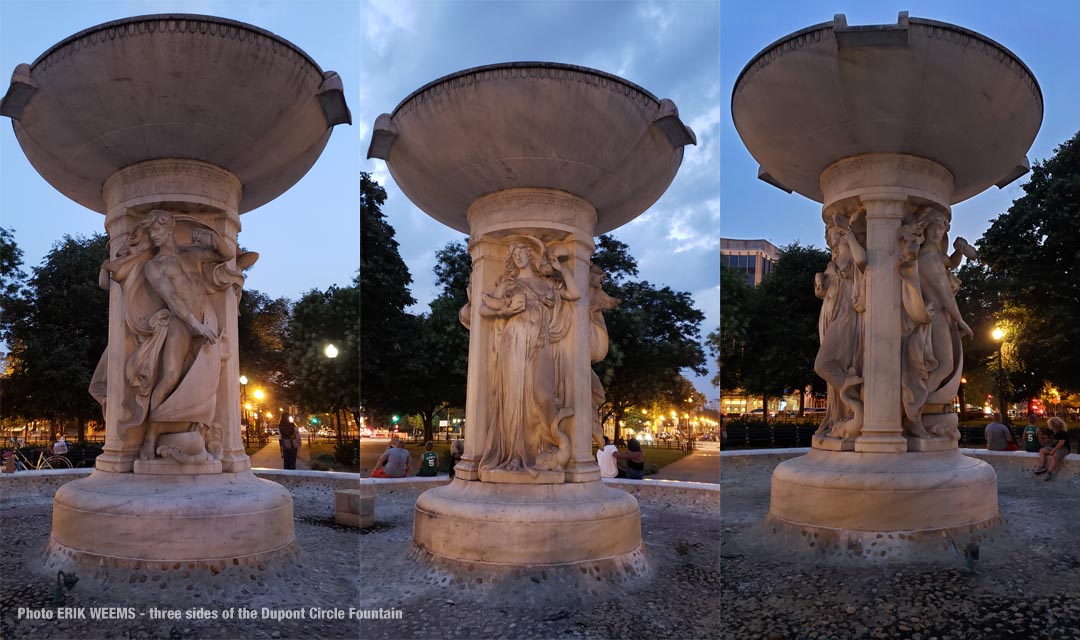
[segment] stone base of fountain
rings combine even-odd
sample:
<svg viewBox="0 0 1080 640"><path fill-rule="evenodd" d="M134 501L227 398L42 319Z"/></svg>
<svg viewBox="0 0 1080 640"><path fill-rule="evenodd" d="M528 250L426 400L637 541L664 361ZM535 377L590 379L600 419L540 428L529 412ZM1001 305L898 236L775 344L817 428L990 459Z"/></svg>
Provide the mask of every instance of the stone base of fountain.
<svg viewBox="0 0 1080 640"><path fill-rule="evenodd" d="M764 527L777 534L793 534L805 541L805 547L819 552L818 546L834 549L837 553L886 558L919 555L919 547L945 547L952 554L952 544L996 524L999 520L997 477L993 468L985 462L961 455L958 450L895 454L879 453L839 452L811 449L806 455L783 462L773 471L769 515Z"/></svg>
<svg viewBox="0 0 1080 640"><path fill-rule="evenodd" d="M464 563L542 567L575 567L583 563L612 562L623 556L640 555L641 541L640 510L636 499L625 492L608 488L601 482L550 484L504 484L456 479L450 484L426 491L417 499L414 514L413 539L419 548L437 558Z"/></svg>
<svg viewBox="0 0 1080 640"><path fill-rule="evenodd" d="M292 497L280 484L256 478L251 472L192 475L153 475L96 471L88 477L61 486L54 497L52 534L46 551L52 562L89 568L133 569L153 565L182 567L189 562L201 565L258 565L293 552L295 546Z"/></svg>

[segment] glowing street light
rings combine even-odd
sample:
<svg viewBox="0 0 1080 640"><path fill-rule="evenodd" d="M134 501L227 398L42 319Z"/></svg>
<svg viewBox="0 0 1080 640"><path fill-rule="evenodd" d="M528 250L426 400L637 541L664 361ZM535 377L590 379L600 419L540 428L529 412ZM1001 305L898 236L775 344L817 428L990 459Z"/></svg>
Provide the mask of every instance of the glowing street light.
<svg viewBox="0 0 1080 640"><path fill-rule="evenodd" d="M339 352L337 348L332 343L325 346L324 353L327 358L333 359L337 357Z"/></svg>
<svg viewBox="0 0 1080 640"><path fill-rule="evenodd" d="M261 389L256 389L253 393L253 397L257 400L261 401L265 398L265 394L263 390Z"/></svg>
<svg viewBox="0 0 1080 640"><path fill-rule="evenodd" d="M992 331L992 337L997 342L998 350L998 370L997 374L999 406L1003 421L1008 425L1010 422L1005 407L1005 403L1003 391L1003 362L1002 355L1003 339L1005 335L1005 331L999 327L995 327Z"/></svg>

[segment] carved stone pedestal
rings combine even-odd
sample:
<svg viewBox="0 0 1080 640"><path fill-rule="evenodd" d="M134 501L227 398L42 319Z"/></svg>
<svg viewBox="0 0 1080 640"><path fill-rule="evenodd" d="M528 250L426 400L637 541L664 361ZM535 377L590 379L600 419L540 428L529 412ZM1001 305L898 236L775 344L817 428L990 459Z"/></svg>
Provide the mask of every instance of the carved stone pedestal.
<svg viewBox="0 0 1080 640"><path fill-rule="evenodd" d="M109 345L99 364L90 391L104 406L106 431L104 448L92 476L66 484L55 495L49 562L92 568L104 566L130 570L138 563L159 562L166 571L177 563L262 563L292 551L295 546L291 495L281 485L253 477L241 437L238 388L237 309L243 278L239 271L256 257L236 251L242 183L228 171L205 162L161 158L123 168L106 181L103 192L107 206L106 227L110 236L110 255L98 279L110 296Z"/></svg>
<svg viewBox="0 0 1080 640"><path fill-rule="evenodd" d="M131 570L142 563L160 563L162 569L172 569L171 563L198 562L255 565L291 552L295 545L292 500L288 491L278 483L257 479L251 472L192 475L154 475L95 471L90 477L63 485L54 497L52 533L47 551L54 561L91 570L100 566Z"/></svg>
<svg viewBox="0 0 1080 640"><path fill-rule="evenodd" d="M863 453L812 449L807 455L782 462L773 472L768 525L773 533L803 540L794 547L807 551L879 559L930 559L946 544L946 555L956 556L950 541L964 540L999 522L996 471L988 463L961 455L958 450L899 454Z"/></svg>
<svg viewBox="0 0 1080 640"><path fill-rule="evenodd" d="M495 565L567 566L628 556L641 549L639 506L635 498L626 492L606 487L602 482L551 484L509 484L455 480L451 484L426 491L417 500L414 515L414 542L425 551L440 558Z"/></svg>
<svg viewBox="0 0 1080 640"><path fill-rule="evenodd" d="M480 197L468 210L473 264L469 304L461 318L471 328L467 409L470 420L455 483L422 493L416 505L414 540L424 550L443 559L513 565L571 565L634 553L641 545L639 507L631 495L604 487L591 448L596 410L591 360L597 326L591 312L596 310L598 293L589 284L597 211L585 200L560 190L515 188Z"/></svg>
<svg viewBox="0 0 1080 640"><path fill-rule="evenodd" d="M683 147L697 142L670 99L660 99L621 78L594 70L556 63L519 62L477 67L437 79L408 96L393 112L378 116L367 156L383 159L402 192L430 216L470 236L471 275L468 304L459 316L470 332L466 410L468 425L453 484L424 493L416 503L414 539L422 557L448 564L449 570L506 567L516 576L529 566L545 567L530 583L543 582L556 566L567 572L560 595L572 599L581 595L579 580L602 563L621 575L640 575L644 565L638 507L633 496L604 488L591 444L603 434L596 409L605 399L602 382L591 368L607 355L608 339L602 313L619 302L602 291L603 271L592 263L595 236L623 225L647 210L669 186L683 160ZM583 582L587 594L603 585L595 574ZM506 575L493 571L469 578L500 581Z"/></svg>

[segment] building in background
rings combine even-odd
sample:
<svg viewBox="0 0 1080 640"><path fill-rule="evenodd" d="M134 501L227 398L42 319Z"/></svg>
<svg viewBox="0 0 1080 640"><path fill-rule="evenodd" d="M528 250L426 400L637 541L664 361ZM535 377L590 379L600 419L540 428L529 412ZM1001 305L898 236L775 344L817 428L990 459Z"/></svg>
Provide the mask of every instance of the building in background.
<svg viewBox="0 0 1080 640"><path fill-rule="evenodd" d="M769 241L763 239L747 240L721 238L721 265L744 273L748 284L756 287L770 270L779 258L779 249Z"/></svg>

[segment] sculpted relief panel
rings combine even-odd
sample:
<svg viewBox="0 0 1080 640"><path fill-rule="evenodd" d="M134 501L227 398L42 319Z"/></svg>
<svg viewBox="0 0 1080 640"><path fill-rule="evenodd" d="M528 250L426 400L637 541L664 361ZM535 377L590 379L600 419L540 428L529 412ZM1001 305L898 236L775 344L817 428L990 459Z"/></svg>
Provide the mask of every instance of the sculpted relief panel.
<svg viewBox="0 0 1080 640"><path fill-rule="evenodd" d="M963 360L961 338L972 336L972 330L962 318L955 299L960 282L952 270L959 266L963 257L976 258L975 251L964 238L955 238L952 255L948 253L948 220L942 212L929 207L922 207L912 216L906 217L899 233L900 253L897 271L902 283L902 390L904 435L920 438L943 437L958 440L957 418L952 404L961 380Z"/></svg>
<svg viewBox="0 0 1080 640"><path fill-rule="evenodd" d="M904 216L897 235L898 250L895 269L901 285L900 381L902 406L896 409L901 412L904 436L919 440L958 440L957 418L952 406L962 377L963 356L961 340L973 333L959 312L955 297L960 283L954 272L964 257L975 259L975 250L962 238L955 238L951 255L948 251L949 222L945 213L925 205ZM865 240L865 211L859 210L849 216L840 212L830 216L825 235L832 257L825 271L815 275L815 294L823 300L819 321L820 348L815 361L815 372L827 382L828 410L816 434L849 442L861 435L864 417L863 376L864 359L867 254Z"/></svg>
<svg viewBox="0 0 1080 640"><path fill-rule="evenodd" d="M107 288L110 281L120 284L125 340L123 359L123 389L108 389L108 352L101 358L89 391L101 404L120 402L118 434L125 442L141 442L139 458L147 462L161 456L183 464L204 463L221 458L224 416L216 416L223 361L230 356L224 326L222 297L228 289L242 285L241 269L253 263L257 254L236 254L235 244L198 217L155 210L149 212L129 230L111 241L121 245L101 267L100 284ZM191 242L180 242L188 234Z"/></svg>
<svg viewBox="0 0 1080 640"><path fill-rule="evenodd" d="M504 271L491 291L483 294L479 315L493 321L494 341L489 363L487 386L491 400L480 466L481 471L525 472L535 477L539 470L561 470L570 458L570 439L563 425L564 420L574 414L570 377L572 354L568 352L566 341L573 319L571 302L582 297L574 278L566 273L564 263L537 238L528 235L509 239Z"/></svg>
<svg viewBox="0 0 1080 640"><path fill-rule="evenodd" d="M851 441L861 432L863 417L862 385L863 345L863 315L866 309L864 276L868 258L863 243L852 228L865 218L865 212L860 210L849 216L834 214L826 230L826 240L831 253L831 259L825 271L815 275L815 294L823 300L819 318L820 347L814 364L815 372L827 382L827 411L816 433Z"/></svg>

